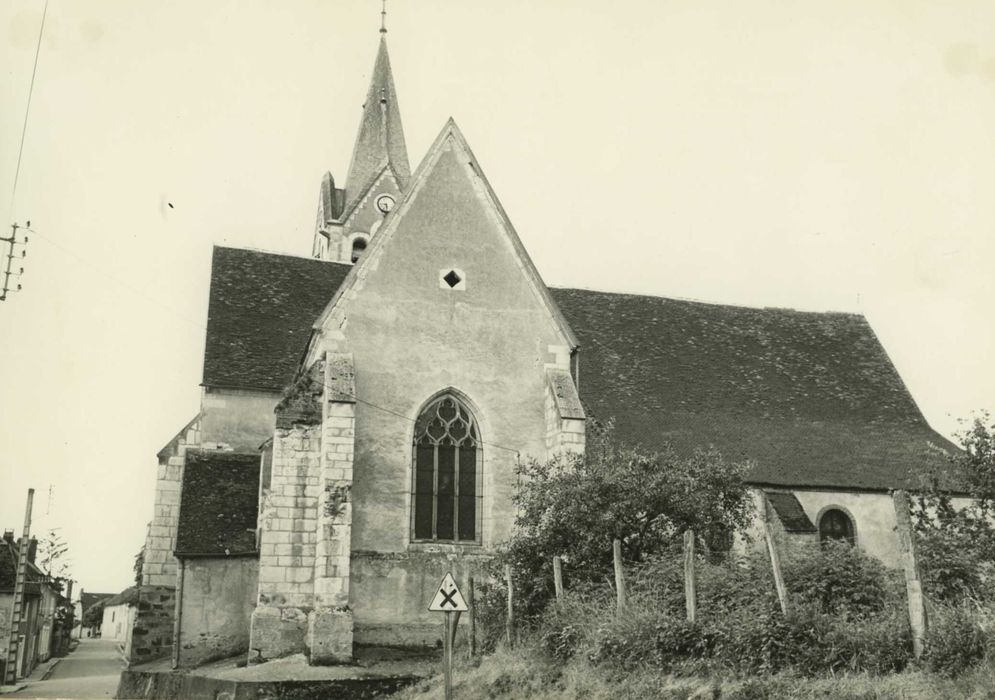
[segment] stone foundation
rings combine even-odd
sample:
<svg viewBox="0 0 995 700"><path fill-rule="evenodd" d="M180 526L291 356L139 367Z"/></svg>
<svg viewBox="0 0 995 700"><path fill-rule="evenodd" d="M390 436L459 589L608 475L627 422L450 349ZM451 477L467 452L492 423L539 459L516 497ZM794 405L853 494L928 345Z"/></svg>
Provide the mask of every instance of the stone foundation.
<svg viewBox="0 0 995 700"><path fill-rule="evenodd" d="M137 610L132 635L129 663L140 663L170 656L172 652L174 626L176 591L174 587L158 586L143 586L139 589Z"/></svg>

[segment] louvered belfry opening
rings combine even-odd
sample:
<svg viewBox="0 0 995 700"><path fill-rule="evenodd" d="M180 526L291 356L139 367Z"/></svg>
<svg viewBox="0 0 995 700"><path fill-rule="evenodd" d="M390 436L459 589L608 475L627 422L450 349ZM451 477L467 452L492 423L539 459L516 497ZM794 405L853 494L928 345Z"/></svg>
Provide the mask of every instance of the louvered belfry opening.
<svg viewBox="0 0 995 700"><path fill-rule="evenodd" d="M414 541L459 542L474 543L479 541L478 515L480 511L480 467L482 456L478 427L471 411L453 395L445 394L431 402L417 419L414 432L413 537Z"/></svg>

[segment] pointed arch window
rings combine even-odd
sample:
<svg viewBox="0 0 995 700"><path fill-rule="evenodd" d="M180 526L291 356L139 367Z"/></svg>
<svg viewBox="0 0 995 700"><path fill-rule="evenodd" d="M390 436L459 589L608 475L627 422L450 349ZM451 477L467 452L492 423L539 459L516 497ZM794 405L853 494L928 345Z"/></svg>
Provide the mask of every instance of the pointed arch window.
<svg viewBox="0 0 995 700"><path fill-rule="evenodd" d="M477 424L471 412L461 401L451 394L446 394L434 400L425 408L416 421L413 445L412 537L416 541L430 541L475 543L480 541L480 504L481 500L480 477L482 458L481 443Z"/></svg>

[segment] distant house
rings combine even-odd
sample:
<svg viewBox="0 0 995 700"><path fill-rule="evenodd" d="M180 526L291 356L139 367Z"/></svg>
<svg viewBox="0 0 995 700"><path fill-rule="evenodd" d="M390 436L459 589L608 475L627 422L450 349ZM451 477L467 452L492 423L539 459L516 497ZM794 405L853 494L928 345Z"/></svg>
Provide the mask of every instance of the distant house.
<svg viewBox="0 0 995 700"><path fill-rule="evenodd" d="M79 623L78 638L99 636L102 619L102 615L96 617L96 624L88 625L88 618L85 613L98 605L102 607L104 601L117 595L113 593L93 593L81 591L79 600L76 601L75 608L75 619Z"/></svg>
<svg viewBox="0 0 995 700"><path fill-rule="evenodd" d="M126 651L130 648L131 633L137 609L138 599L137 587L133 586L103 601L103 613L100 636L104 639L118 641Z"/></svg>
<svg viewBox="0 0 995 700"><path fill-rule="evenodd" d="M17 678L23 677L29 674L39 662L46 661L53 653L56 609L62 600L59 582L53 579L34 564L38 541L32 538L28 543L26 578L23 613L21 618L17 651ZM0 676L6 673L6 661L10 642L19 547L15 540L13 531L7 530L0 541Z"/></svg>

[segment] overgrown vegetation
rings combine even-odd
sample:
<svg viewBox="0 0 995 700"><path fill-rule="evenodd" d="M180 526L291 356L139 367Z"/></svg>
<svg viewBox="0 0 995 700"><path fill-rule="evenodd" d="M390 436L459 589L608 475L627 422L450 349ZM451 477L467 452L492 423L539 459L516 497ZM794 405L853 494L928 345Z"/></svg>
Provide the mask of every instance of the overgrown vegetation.
<svg viewBox="0 0 995 700"><path fill-rule="evenodd" d="M586 457L564 457L546 464L530 463L521 468L518 529L477 599L478 630L484 635L480 645L501 657L496 663L472 664L463 672L472 695L484 697L932 697L994 697L995 669L995 425L985 418L974 421L961 437L963 452L951 456L944 469L922 474L923 486L913 499L913 519L928 616L926 647L921 660L914 660L903 572L889 569L846 542L780 543L783 574L790 602L788 617L781 612L766 551L754 546L729 551L730 532L742 530L753 514L743 480L746 465L730 464L717 453L704 451L684 460L669 451L648 453L614 444L611 429L592 432ZM699 548L696 563L698 618L692 625L686 618L681 535L687 528L696 531ZM505 562L513 565L517 632L514 650L505 643L506 590L502 575ZM621 539L629 603L618 611L612 571L611 541ZM562 557L566 592L560 601L553 596L552 555Z"/></svg>

